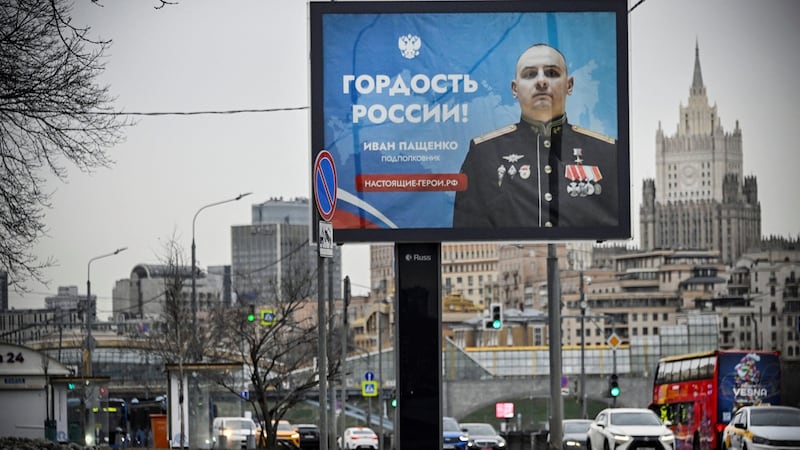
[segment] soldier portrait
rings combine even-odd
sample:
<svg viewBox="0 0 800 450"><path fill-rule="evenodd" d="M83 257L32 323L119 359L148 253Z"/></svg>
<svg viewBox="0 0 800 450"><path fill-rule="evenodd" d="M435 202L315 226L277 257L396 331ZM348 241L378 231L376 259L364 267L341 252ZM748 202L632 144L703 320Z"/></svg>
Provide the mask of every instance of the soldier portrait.
<svg viewBox="0 0 800 450"><path fill-rule="evenodd" d="M574 79L568 72L566 59L560 51L548 44L535 44L526 49L517 60L511 90L520 107L521 115L519 122L498 129L472 139L460 170L467 178L467 188L455 194L453 227L494 228L567 227L614 227L619 225L619 201L617 171L617 145L614 139L570 123L566 115L566 99L573 93Z"/></svg>

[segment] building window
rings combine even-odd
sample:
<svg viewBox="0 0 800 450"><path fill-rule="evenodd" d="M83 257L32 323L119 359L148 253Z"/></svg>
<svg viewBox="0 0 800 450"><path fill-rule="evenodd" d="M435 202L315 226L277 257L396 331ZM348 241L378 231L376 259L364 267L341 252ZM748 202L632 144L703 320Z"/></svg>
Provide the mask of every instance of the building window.
<svg viewBox="0 0 800 450"><path fill-rule="evenodd" d="M648 334L648 327L647 329L646 327L642 329L642 332L643 336L647 336Z"/></svg>

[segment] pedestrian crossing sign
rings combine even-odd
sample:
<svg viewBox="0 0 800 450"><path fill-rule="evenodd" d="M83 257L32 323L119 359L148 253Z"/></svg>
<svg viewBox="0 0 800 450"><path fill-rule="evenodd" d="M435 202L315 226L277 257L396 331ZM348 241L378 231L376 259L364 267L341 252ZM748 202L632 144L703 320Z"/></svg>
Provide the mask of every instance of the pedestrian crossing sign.
<svg viewBox="0 0 800 450"><path fill-rule="evenodd" d="M261 312L261 319L260 324L263 326L271 326L275 324L276 320L276 315L273 309L263 309L259 312Z"/></svg>
<svg viewBox="0 0 800 450"><path fill-rule="evenodd" d="M361 384L362 397L378 397L378 381L362 381Z"/></svg>

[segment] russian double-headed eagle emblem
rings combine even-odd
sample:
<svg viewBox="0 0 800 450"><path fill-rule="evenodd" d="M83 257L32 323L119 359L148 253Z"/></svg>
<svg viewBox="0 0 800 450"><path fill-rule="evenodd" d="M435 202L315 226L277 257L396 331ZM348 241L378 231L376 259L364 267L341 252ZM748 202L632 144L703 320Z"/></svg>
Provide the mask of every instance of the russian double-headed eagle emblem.
<svg viewBox="0 0 800 450"><path fill-rule="evenodd" d="M408 59L412 59L419 55L419 50L421 47L421 40L418 36L409 34L399 37L398 42L398 47L403 57Z"/></svg>

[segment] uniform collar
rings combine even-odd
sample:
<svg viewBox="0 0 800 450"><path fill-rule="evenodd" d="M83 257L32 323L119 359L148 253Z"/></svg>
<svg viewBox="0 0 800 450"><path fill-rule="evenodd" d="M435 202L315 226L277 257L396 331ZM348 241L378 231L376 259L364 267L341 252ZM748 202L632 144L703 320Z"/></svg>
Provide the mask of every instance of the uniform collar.
<svg viewBox="0 0 800 450"><path fill-rule="evenodd" d="M527 125L530 129L536 133L548 136L552 134L559 134L562 132L563 126L566 122L566 113L548 122L542 122L525 118L526 117L521 117L521 123Z"/></svg>

